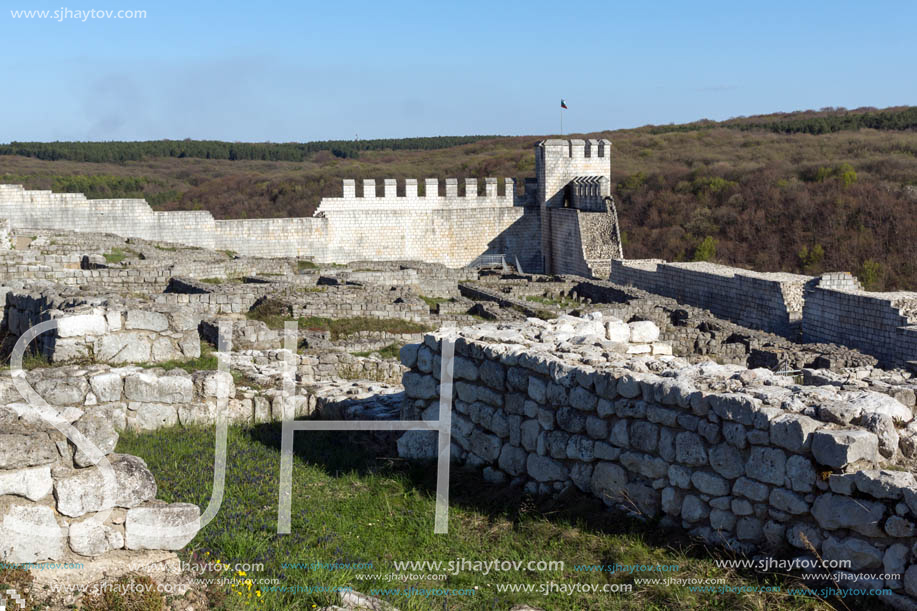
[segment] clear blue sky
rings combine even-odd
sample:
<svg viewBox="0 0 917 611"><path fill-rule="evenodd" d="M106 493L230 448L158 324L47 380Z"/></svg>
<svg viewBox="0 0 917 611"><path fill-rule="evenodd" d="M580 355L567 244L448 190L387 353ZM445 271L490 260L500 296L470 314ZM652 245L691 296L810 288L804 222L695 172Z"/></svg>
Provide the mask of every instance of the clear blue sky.
<svg viewBox="0 0 917 611"><path fill-rule="evenodd" d="M274 3L152 0L6 0L0 18L1 140L87 140L185 138L249 141L278 141L478 134L550 134L559 131L559 101L566 98L565 132L582 132L832 106L883 106L917 104L915 2L780 1L762 2L569 2L509 1L419 2L326 0L322 2L279 1ZM146 10L146 19L13 19L10 10L58 10Z"/></svg>

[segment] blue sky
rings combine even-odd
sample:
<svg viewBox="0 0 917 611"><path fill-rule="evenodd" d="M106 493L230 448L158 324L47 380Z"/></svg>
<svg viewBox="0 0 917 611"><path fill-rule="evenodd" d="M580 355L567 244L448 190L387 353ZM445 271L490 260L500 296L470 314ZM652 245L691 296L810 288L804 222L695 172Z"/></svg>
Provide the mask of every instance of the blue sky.
<svg viewBox="0 0 917 611"><path fill-rule="evenodd" d="M127 0L6 0L0 20L2 90L0 140L134 140L168 138L275 141L482 134L550 134L559 132L559 101L568 100L563 129L569 133L832 106L883 106L917 104L915 2L775 1L765 3L719 2L515 2L283 1L264 3ZM146 10L146 19L13 19L12 10Z"/></svg>

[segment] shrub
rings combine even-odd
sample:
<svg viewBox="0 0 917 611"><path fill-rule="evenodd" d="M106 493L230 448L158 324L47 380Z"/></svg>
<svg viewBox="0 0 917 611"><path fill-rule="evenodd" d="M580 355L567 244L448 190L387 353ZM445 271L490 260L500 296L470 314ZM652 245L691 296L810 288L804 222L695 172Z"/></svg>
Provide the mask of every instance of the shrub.
<svg viewBox="0 0 917 611"><path fill-rule="evenodd" d="M716 257L716 246L717 242L712 236L706 236L696 248L694 253L693 260L696 261L710 261Z"/></svg>

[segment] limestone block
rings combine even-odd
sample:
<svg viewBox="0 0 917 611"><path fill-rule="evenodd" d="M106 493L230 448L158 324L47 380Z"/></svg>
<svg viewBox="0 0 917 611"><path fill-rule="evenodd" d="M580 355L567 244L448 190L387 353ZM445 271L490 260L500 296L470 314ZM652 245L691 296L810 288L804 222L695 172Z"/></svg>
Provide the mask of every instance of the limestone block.
<svg viewBox="0 0 917 611"><path fill-rule="evenodd" d="M178 425L178 415L175 405L155 403L128 403L127 428L141 432L153 431L173 426Z"/></svg>
<svg viewBox="0 0 917 611"><path fill-rule="evenodd" d="M82 405L90 386L83 377L70 377L68 378L47 378L36 381L33 385L34 390L51 405L65 406L70 405Z"/></svg>
<svg viewBox="0 0 917 611"><path fill-rule="evenodd" d="M85 448L76 446L75 442L74 463L80 467L86 467L95 465L100 461L102 456L110 455L116 447L119 436L110 420L99 413L93 412L84 415L74 424L74 428L78 431L91 443L97 448L98 452L94 450L87 452Z"/></svg>
<svg viewBox="0 0 917 611"><path fill-rule="evenodd" d="M650 321L629 322L630 332L630 342L638 344L648 344L654 342L659 338L660 332L658 326L654 323Z"/></svg>
<svg viewBox="0 0 917 611"><path fill-rule="evenodd" d="M699 521L709 515L709 509L705 503L699 498L693 494L687 494L684 498L682 503L681 514L682 519L690 523L694 523Z"/></svg>
<svg viewBox="0 0 917 611"><path fill-rule="evenodd" d="M151 362L162 362L172 360L180 360L184 356L182 352L170 338L160 336L153 340L151 350Z"/></svg>
<svg viewBox="0 0 917 611"><path fill-rule="evenodd" d="M0 496L7 495L21 496L34 501L41 499L50 494L53 488L53 483L50 472L50 467L46 466L22 469L10 471L0 471Z"/></svg>
<svg viewBox="0 0 917 611"><path fill-rule="evenodd" d="M812 507L812 515L822 528L830 530L849 528L863 535L880 537L884 534L878 526L885 513L885 505L878 502L827 493L818 496Z"/></svg>
<svg viewBox="0 0 917 611"><path fill-rule="evenodd" d="M540 482L557 481L563 481L567 479L567 470L563 464L551 458L534 454L529 454L527 461L527 473L534 479Z"/></svg>
<svg viewBox="0 0 917 611"><path fill-rule="evenodd" d="M818 463L832 468L842 468L849 464L862 460L872 463L876 462L878 458L878 439L876 435L864 430L856 429L852 430L823 430L813 433L812 442L812 453Z"/></svg>
<svg viewBox="0 0 917 611"><path fill-rule="evenodd" d="M783 488L775 488L770 491L769 501L771 506L783 512L795 515L803 514L807 512L809 506L802 497L795 493Z"/></svg>
<svg viewBox="0 0 917 611"><path fill-rule="evenodd" d="M606 338L610 341L616 343L628 343L630 340L631 332L631 328L628 324L616 319L610 319L605 322Z"/></svg>
<svg viewBox="0 0 917 611"><path fill-rule="evenodd" d="M705 471L695 471L691 478L691 482L698 491L704 494L717 497L727 495L730 490L729 483L721 477L712 473Z"/></svg>
<svg viewBox="0 0 917 611"><path fill-rule="evenodd" d="M894 420L890 415L883 413L872 413L863 415L860 419L860 426L875 434L878 440L878 449L881 455L886 458L893 458L897 452L900 441L900 437L895 427Z"/></svg>
<svg viewBox="0 0 917 611"><path fill-rule="evenodd" d="M784 483L786 464L786 454L780 449L759 446L752 449L748 460L745 466L745 474L749 477L764 482L779 485Z"/></svg>
<svg viewBox="0 0 917 611"><path fill-rule="evenodd" d="M438 396L438 383L432 376L420 374L413 372L406 372L403 377L403 383L406 396L415 399L432 399Z"/></svg>
<svg viewBox="0 0 917 611"><path fill-rule="evenodd" d="M116 364L149 362L151 357L151 345L149 339L141 333L118 333L99 337L94 344L94 354L99 362Z"/></svg>
<svg viewBox="0 0 917 611"><path fill-rule="evenodd" d="M59 456L56 446L46 433L38 433L29 435L23 434L0 434L0 469L16 469L26 467L49 464L58 460Z"/></svg>
<svg viewBox="0 0 917 611"><path fill-rule="evenodd" d="M54 486L57 503L57 509L61 514L73 517L77 517L111 507L121 507L130 508L155 497L157 490L154 478L143 460L133 455L111 455L110 461L115 477L114 487L107 486L105 478L98 467L75 470L57 479Z"/></svg>
<svg viewBox="0 0 917 611"><path fill-rule="evenodd" d="M710 466L718 473L722 476L728 479L735 479L744 473L743 461L741 455L737 449L731 445L724 443L720 443L709 450L709 458Z"/></svg>
<svg viewBox="0 0 917 611"><path fill-rule="evenodd" d="M413 430L405 432L397 441L397 449L400 457L412 460L432 460L438 458L437 440L439 435L434 431Z"/></svg>
<svg viewBox="0 0 917 611"><path fill-rule="evenodd" d="M154 331L159 332L167 330L169 327L168 317L161 313L133 309L127 311L125 326L126 329L132 329Z"/></svg>
<svg viewBox="0 0 917 611"><path fill-rule="evenodd" d="M157 549L170 550L180 550L192 540L200 529L200 509L195 505L184 503L174 503L172 504L154 504L132 508L127 513L125 524L125 548L132 550Z"/></svg>
<svg viewBox="0 0 917 611"><path fill-rule="evenodd" d="M399 354L400 360L403 365L408 368L415 368L417 361L418 350L421 344L413 343L411 344L406 344L400 349Z"/></svg>
<svg viewBox="0 0 917 611"><path fill-rule="evenodd" d="M888 470L863 470L853 474L853 482L858 490L874 498L879 499L899 500L903 498L904 490L909 489L917 489L917 481L911 473L906 471Z"/></svg>
<svg viewBox="0 0 917 611"><path fill-rule="evenodd" d="M199 397L223 399L235 396L235 386L231 373L219 371L200 371L194 373L192 377L195 390Z"/></svg>
<svg viewBox="0 0 917 611"><path fill-rule="evenodd" d="M502 447L499 459L499 465L502 470L506 471L509 475L516 476L523 474L526 468L527 453L523 449L507 444Z"/></svg>
<svg viewBox="0 0 917 611"><path fill-rule="evenodd" d="M793 414L786 414L775 419L770 425L770 439L773 444L794 452L807 452L811 445L811 435L822 426L818 421L801 415Z"/></svg>
<svg viewBox="0 0 917 611"><path fill-rule="evenodd" d="M103 315L89 314L65 316L56 319L58 324L57 333L58 337L65 338L104 335L108 331L106 320Z"/></svg>
<svg viewBox="0 0 917 611"><path fill-rule="evenodd" d="M702 440L697 434L689 432L681 432L676 435L676 460L681 463L692 466L699 466L707 464L707 454Z"/></svg>
<svg viewBox="0 0 917 611"><path fill-rule="evenodd" d="M15 500L11 501L0 501L0 562L9 563L29 563L60 559L64 555L67 529L59 526L51 507Z"/></svg>
<svg viewBox="0 0 917 611"><path fill-rule="evenodd" d="M104 524L100 525L93 525L88 519L80 522L71 522L69 530L69 544L72 551L83 556L97 556L116 549L124 548L124 536L121 528L111 525Z"/></svg>
<svg viewBox="0 0 917 611"><path fill-rule="evenodd" d="M863 540L855 538L835 539L830 537L822 544L822 555L826 561L850 561L849 570L856 571L881 567L883 555L879 549Z"/></svg>
<svg viewBox="0 0 917 611"><path fill-rule="evenodd" d="M595 465L591 480L591 489L593 493L607 503L623 500L623 494L625 487L628 482L628 477L626 471L617 464L609 462L600 462Z"/></svg>
<svg viewBox="0 0 917 611"><path fill-rule="evenodd" d="M866 391L854 394L847 399L848 403L856 409L858 409L864 414L884 414L890 416L898 426L909 423L914 418L913 414L909 408L894 398L886 394Z"/></svg>
<svg viewBox="0 0 917 611"><path fill-rule="evenodd" d="M100 403L115 402L120 400L123 390L123 381L120 375L116 373L104 373L90 378L90 387Z"/></svg>

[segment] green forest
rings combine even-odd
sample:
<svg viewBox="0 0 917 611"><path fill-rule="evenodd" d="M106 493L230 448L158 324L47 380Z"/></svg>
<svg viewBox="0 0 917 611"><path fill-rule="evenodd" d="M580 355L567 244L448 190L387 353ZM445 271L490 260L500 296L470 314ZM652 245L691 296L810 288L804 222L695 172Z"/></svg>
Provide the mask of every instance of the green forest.
<svg viewBox="0 0 917 611"><path fill-rule="evenodd" d="M827 109L671 125L570 135L612 140L612 175L626 257L676 260L708 260L764 271L787 271L814 275L827 271L853 271L871 290L917 290L917 106L885 109ZM207 209L218 218L252 218L270 216L311 216L323 196L340 196L342 178L417 178L450 178L479 178L513 176L519 185L534 173L533 146L547 135L516 137L482 136L276 144L187 141L64 143L15 143L0 146L0 182L22 184L29 188L84 192L90 197L144 197L156 210Z"/></svg>
<svg viewBox="0 0 917 611"><path fill-rule="evenodd" d="M354 158L364 151L393 150L430 150L454 147L494 136L463 136L459 137L437 137L394 139L320 141L300 143L257 143L187 140L167 140L136 142L113 141L107 142L14 142L0 146L0 155L18 155L50 161L64 160L94 162L114 162L135 161L160 157L214 159L218 160L303 161L312 153L327 151L340 158Z"/></svg>

